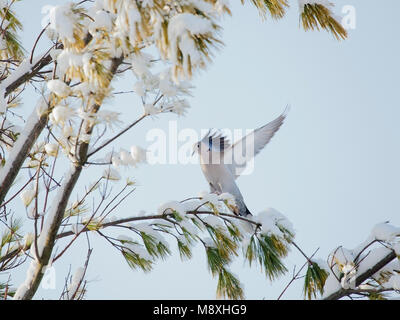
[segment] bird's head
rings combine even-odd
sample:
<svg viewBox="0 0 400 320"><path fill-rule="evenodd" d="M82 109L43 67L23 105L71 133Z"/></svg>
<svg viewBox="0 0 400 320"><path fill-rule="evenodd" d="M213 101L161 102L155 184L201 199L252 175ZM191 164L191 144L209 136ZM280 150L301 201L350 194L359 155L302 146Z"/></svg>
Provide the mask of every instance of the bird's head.
<svg viewBox="0 0 400 320"><path fill-rule="evenodd" d="M192 155L194 155L194 153L203 154L207 154L213 151L218 151L220 152L229 147L229 140L219 131L213 131L210 129L206 135L199 141L194 144L193 147L193 151Z"/></svg>
<svg viewBox="0 0 400 320"><path fill-rule="evenodd" d="M192 157L195 153L200 154L201 150L201 147L202 143L203 142L200 141L196 142L193 146L193 148Z"/></svg>

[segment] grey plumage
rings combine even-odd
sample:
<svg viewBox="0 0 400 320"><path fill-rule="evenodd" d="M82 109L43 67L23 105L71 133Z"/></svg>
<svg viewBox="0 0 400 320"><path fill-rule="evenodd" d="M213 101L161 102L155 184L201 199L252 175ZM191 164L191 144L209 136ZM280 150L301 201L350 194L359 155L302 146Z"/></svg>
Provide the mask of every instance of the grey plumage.
<svg viewBox="0 0 400 320"><path fill-rule="evenodd" d="M236 215L247 216L250 212L245 204L243 197L235 181L237 177L241 175L246 168L246 164L256 156L265 146L279 129L283 123L286 117L288 108L283 112L279 117L249 134L232 145L230 144L228 139L220 132L215 132L209 131L204 138L195 144L194 149L199 155L201 168L204 175L209 184L212 193L220 194L226 192L232 194L235 198L237 207L233 209Z"/></svg>

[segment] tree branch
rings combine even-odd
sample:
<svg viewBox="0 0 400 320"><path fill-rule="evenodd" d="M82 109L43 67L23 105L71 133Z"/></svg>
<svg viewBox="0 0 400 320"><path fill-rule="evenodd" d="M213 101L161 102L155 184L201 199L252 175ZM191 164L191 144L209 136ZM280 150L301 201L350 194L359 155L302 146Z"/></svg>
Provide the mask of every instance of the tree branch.
<svg viewBox="0 0 400 320"><path fill-rule="evenodd" d="M394 250L393 250L382 259L378 261L372 266L363 273L357 276L355 283L356 288L357 287L389 263L396 258L396 254ZM352 289L345 289L341 288L341 289L335 292L324 298L324 300L337 300L352 293Z"/></svg>
<svg viewBox="0 0 400 320"><path fill-rule="evenodd" d="M61 186L53 201L52 208L48 215L43 229L38 240L38 251L41 257L35 257L30 266L30 270L24 283L20 285L13 299L32 299L38 288L43 276L42 270L44 266L48 265L61 223L71 194L80 175L84 164L86 162L89 143L84 141L80 146L79 151L79 162L72 165L69 172L65 177ZM110 73L110 83L115 73L123 58L112 58ZM92 106L94 113L98 111L100 107L99 103ZM92 127L88 126L85 133L91 133Z"/></svg>
<svg viewBox="0 0 400 320"><path fill-rule="evenodd" d="M5 197L16 177L31 148L41 133L47 123L48 115L47 113L38 117L36 109L34 109L30 116L24 129L11 151L7 161L0 174L0 204L4 201ZM39 59L35 59L33 66L24 73L21 74L17 73L18 69L12 74L20 75L13 80L13 75L11 75L0 84L5 87L5 97L10 93L17 89L20 85L31 79L36 75L38 71L52 62L51 54L48 52ZM89 44L92 38L89 32L84 40L85 45ZM60 44L57 48L63 49L62 43ZM19 65L21 69L23 66Z"/></svg>

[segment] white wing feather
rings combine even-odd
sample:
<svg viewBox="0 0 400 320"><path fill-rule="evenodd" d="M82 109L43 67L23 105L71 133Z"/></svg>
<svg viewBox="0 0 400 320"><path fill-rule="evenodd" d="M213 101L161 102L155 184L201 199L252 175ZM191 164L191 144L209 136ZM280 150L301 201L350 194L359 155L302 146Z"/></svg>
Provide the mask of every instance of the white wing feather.
<svg viewBox="0 0 400 320"><path fill-rule="evenodd" d="M228 167L236 179L246 168L246 164L260 152L268 143L281 126L286 118L288 106L283 113L279 117L265 125L255 130L225 150L224 155L224 162Z"/></svg>

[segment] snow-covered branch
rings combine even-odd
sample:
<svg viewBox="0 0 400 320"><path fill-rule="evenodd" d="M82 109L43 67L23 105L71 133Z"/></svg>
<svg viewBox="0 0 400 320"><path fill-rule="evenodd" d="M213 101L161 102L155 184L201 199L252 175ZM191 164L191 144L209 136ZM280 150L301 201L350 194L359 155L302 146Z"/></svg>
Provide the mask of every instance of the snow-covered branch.
<svg viewBox="0 0 400 320"><path fill-rule="evenodd" d="M45 224L37 242L38 247L36 248L39 255L33 260L25 281L18 289L13 299L31 299L35 293L43 276L42 270L49 262L56 238L57 233L61 224L70 196L81 174L82 168L86 161L89 143L84 141L79 148L79 162L72 165L69 172L64 176L63 183L55 196L51 210L47 215ZM111 80L122 61L122 58L113 58L110 70ZM93 128L89 123L85 129L86 134L90 134ZM100 105L96 103L92 108L94 114L100 109Z"/></svg>
<svg viewBox="0 0 400 320"><path fill-rule="evenodd" d="M310 299L317 296L318 291L321 295L322 299L331 300L336 300L345 297L361 296L373 299L384 298L385 293L399 291L400 269L400 265L398 257L400 252L400 228L395 227L387 223L382 223L375 226L367 239L353 250L346 249L341 246L337 248L331 253L326 262L318 259L312 261L307 273L305 284L305 291Z"/></svg>
<svg viewBox="0 0 400 320"><path fill-rule="evenodd" d="M370 265L366 271L359 275L355 279L355 287L359 289L347 289L341 288L337 291L330 294L323 299L328 300L337 300L350 295L357 294L367 293L371 295L390 291L398 290L399 288L394 289L392 288L383 288L373 289L363 288L359 288L365 281L373 277L377 273L390 263L397 258L396 251L388 249L388 253L382 258L375 261Z"/></svg>

